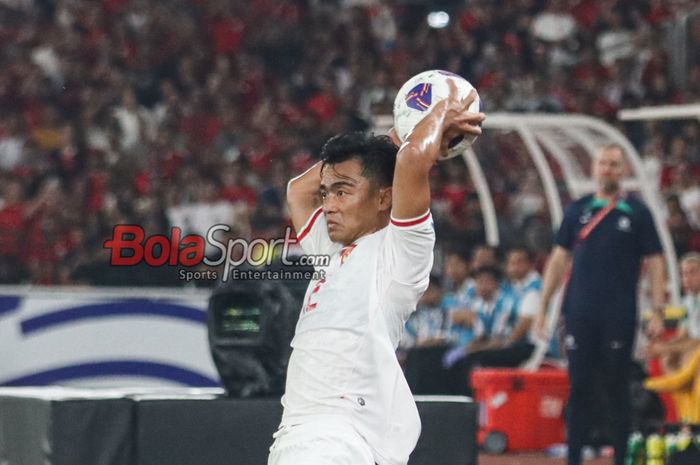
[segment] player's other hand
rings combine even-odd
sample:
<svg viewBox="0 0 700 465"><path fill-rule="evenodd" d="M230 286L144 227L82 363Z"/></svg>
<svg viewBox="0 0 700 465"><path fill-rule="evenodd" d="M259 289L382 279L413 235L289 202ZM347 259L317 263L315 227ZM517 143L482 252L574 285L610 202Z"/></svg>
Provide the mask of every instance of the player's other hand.
<svg viewBox="0 0 700 465"><path fill-rule="evenodd" d="M448 97L446 98L447 110L445 125L444 139L448 141L462 134L480 135L482 132L481 125L485 119L485 114L481 112L477 113L470 112L469 108L478 95L474 89L465 97L460 97L457 86L452 79L448 79L449 93Z"/></svg>
<svg viewBox="0 0 700 465"><path fill-rule="evenodd" d="M387 135L396 146L399 147L403 144L398 135L394 127L393 127L388 131Z"/></svg>

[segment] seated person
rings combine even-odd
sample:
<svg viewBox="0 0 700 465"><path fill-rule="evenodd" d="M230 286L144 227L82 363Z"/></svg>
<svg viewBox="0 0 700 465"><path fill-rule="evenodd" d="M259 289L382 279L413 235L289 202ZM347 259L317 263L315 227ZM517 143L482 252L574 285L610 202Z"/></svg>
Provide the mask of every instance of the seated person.
<svg viewBox="0 0 700 465"><path fill-rule="evenodd" d="M442 394L446 392L440 361L447 347L446 327L447 319L446 312L441 303L442 299L442 293L440 280L437 276L431 275L428 287L418 304L416 310L406 322L405 329L399 344L399 356L403 366L406 378L413 394Z"/></svg>
<svg viewBox="0 0 700 465"><path fill-rule="evenodd" d="M685 255L682 259L680 264L682 281L684 292L683 305L686 314L682 322L677 335L668 341L651 341L645 350L645 357L650 358L661 358L664 369L665 375L650 378L645 382L645 386L648 390L671 392L679 415L682 421L690 423L700 423L700 363L700 254L694 252Z"/></svg>
<svg viewBox="0 0 700 465"><path fill-rule="evenodd" d="M469 376L473 368L478 365L503 367L516 366L528 358L532 352L533 346L528 340L528 334L532 321L532 316L519 317L517 309L517 301L512 293L503 291L500 286L500 270L492 266L485 266L474 270L476 297L473 304L474 320L474 340L465 348L458 347L447 352L443 360L443 365L448 371L448 380L453 394L470 395Z"/></svg>
<svg viewBox="0 0 700 465"><path fill-rule="evenodd" d="M498 260L496 248L485 244L479 244L472 249L471 256L471 261L463 254L449 254L446 260L445 269L445 276L461 283L456 292L446 295L446 307L449 319L448 325L450 341L456 347L465 348L474 338L473 327L475 320L475 314L472 310L473 303L476 298L475 279L469 276L470 266L475 269L487 266L498 266Z"/></svg>
<svg viewBox="0 0 700 465"><path fill-rule="evenodd" d="M443 279L443 292L442 305L446 312L447 319L446 324L450 344L456 347L466 347L473 338L472 326L473 322L472 313L469 308L472 297L473 280L470 276L470 266L468 254L459 250L452 250L446 254L444 264Z"/></svg>
<svg viewBox="0 0 700 465"><path fill-rule="evenodd" d="M517 311L521 328L516 328L515 333L520 334L521 330L527 332L531 327L538 310L541 298L542 278L540 274L535 270L532 255L529 250L521 247L514 247L509 250L506 257L506 281L502 288L503 290L512 294L517 302Z"/></svg>
<svg viewBox="0 0 700 465"><path fill-rule="evenodd" d="M506 279L502 287L503 291L511 292L517 301L517 308L521 329L516 329L515 333L519 334L521 330L530 331L537 314L541 299L542 277L535 268L533 254L527 248L517 246L511 248L506 255ZM552 335L547 347L545 355L554 358L560 358L558 343L556 335ZM534 334L528 333L529 342L533 344L529 355L526 350L521 353L528 356L520 362L524 362L532 355L537 339ZM512 366L520 365L519 361Z"/></svg>
<svg viewBox="0 0 700 465"><path fill-rule="evenodd" d="M431 274L428 287L418 303L415 311L409 318L406 323L404 333L400 341L399 348L403 350L409 350L422 347L431 347L437 345L444 345L446 340L445 334L446 320L446 313L441 304L442 298L442 294L440 280L437 276Z"/></svg>

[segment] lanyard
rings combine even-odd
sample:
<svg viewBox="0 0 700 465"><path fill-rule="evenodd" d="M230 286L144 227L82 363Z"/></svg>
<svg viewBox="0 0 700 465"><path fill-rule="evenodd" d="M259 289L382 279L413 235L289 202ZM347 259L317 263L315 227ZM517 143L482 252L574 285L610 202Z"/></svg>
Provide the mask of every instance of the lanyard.
<svg viewBox="0 0 700 465"><path fill-rule="evenodd" d="M587 224L580 230L573 247L574 249L582 244L582 243L602 221L607 215L615 209L617 201L617 196L615 200L610 201L603 209L599 210ZM563 289L566 289L571 275L571 266L569 266L564 275Z"/></svg>
<svg viewBox="0 0 700 465"><path fill-rule="evenodd" d="M607 206L597 212L594 216L580 231L578 235L576 245L577 245L584 241L590 234L602 221L611 211L615 209L616 201L610 201Z"/></svg>

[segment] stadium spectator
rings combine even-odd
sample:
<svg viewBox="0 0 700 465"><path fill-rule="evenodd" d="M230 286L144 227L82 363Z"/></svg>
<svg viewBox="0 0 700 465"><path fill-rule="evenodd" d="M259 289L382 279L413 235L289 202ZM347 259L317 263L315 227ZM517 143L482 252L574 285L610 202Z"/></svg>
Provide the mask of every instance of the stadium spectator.
<svg viewBox="0 0 700 465"><path fill-rule="evenodd" d="M686 1L659 6L659 2L578 2L567 12L565 1L525 2L504 6L482 1L454 8L450 25L438 31L427 26L425 5L400 2L309 2L298 0L240 2L168 0L161 2L91 2L87 0L30 1L5 3L0 9L0 41L9 45L0 51L0 107L10 109L0 122L0 173L18 180L31 201L44 178L59 175L62 189L84 213L73 226L83 230L79 255L99 263L107 257L101 245L114 220L135 223L145 215L142 204L156 204L149 209L159 218L152 227L167 231L168 185L189 172L218 183L234 164L246 179L230 178L223 199L243 197L250 208L267 187L275 167L290 172L292 163L311 164L323 141L339 131L369 128L373 113L390 113L394 90L417 71L440 67L466 75L477 86L488 111L575 111L612 119L619 107L697 100L697 64L691 63L685 90L676 88L668 77L669 59L660 36L666 20L690 7ZM438 249L460 243L474 244L485 240L479 204L464 167L458 161L438 167L435 189ZM481 144L479 151L503 224L508 224L507 212L518 212L519 174L526 173L528 162L507 134L493 144ZM666 125L642 129L633 140L640 148L652 141L660 165L662 186L677 194L669 172L680 162L687 163L696 183L700 159L697 121L680 126ZM531 220L519 218L506 238L528 236L540 257L550 242L541 235L548 218L536 217ZM50 282L65 263L43 263ZM231 184L240 182L242 191L231 193ZM277 200L264 206L269 213L276 209ZM251 211L239 221L257 216Z"/></svg>
<svg viewBox="0 0 700 465"><path fill-rule="evenodd" d="M683 256L680 263L682 282L684 294L682 304L685 314L676 334L672 339L665 341L659 339L650 341L645 350L645 357L650 358L661 358L664 375L647 379L644 386L655 391L664 391L672 393L678 414L682 421L691 424L700 422L700 377L697 372L700 367L700 353L698 349L700 345L700 254L692 252Z"/></svg>
<svg viewBox="0 0 700 465"><path fill-rule="evenodd" d="M509 250L506 257L505 271L506 275L505 288L515 296L517 303L518 323L520 327L515 330L516 335L515 340L520 340L523 334L529 331L539 308L541 293L542 279L540 273L534 268L533 255L529 250L521 247L514 247ZM527 356L514 364L516 365L527 358Z"/></svg>
<svg viewBox="0 0 700 465"><path fill-rule="evenodd" d="M693 233L693 229L688 219L687 215L680 202L678 195L672 194L666 199L667 219L667 223L676 252L681 255L686 253L690 248Z"/></svg>
<svg viewBox="0 0 700 465"><path fill-rule="evenodd" d="M484 345L476 343L462 350L467 356L462 360L457 362L451 370L452 381L457 387L457 392L470 394L471 390L468 384L464 391L458 388L469 382L469 376L474 367L517 367L531 356L534 349L534 344L530 333L533 321L538 311L541 287L541 276L534 270L531 255L525 248L514 248L509 250L506 259L506 281L500 284L498 292L505 302L509 300L514 306L507 320L508 328L507 337L493 338ZM485 309L474 300L474 308ZM483 322L481 314L476 312L476 319ZM494 307L494 313L499 307L498 302ZM477 333L479 329L479 323L477 323ZM454 352L451 356L457 356Z"/></svg>
<svg viewBox="0 0 700 465"><path fill-rule="evenodd" d="M474 270L473 274L475 281L475 297L470 306L474 315L473 329L475 338L465 347L457 347L447 352L443 359L443 365L448 372L449 389L453 394L471 395L471 389L469 385L469 377L473 368L480 364L492 366L512 366L511 360L505 360L497 354L494 358L495 350L513 346L526 337L528 328L520 324L517 313L517 302L513 294L503 291L501 284L501 271L493 265L485 265Z"/></svg>
<svg viewBox="0 0 700 465"><path fill-rule="evenodd" d="M442 292L440 279L432 275L427 290L419 301L415 312L411 315L406 323L403 335L400 342L398 354L403 360L403 366L405 375L413 394L441 394L446 392L445 380L440 362L447 346L447 313L442 304Z"/></svg>
<svg viewBox="0 0 700 465"><path fill-rule="evenodd" d="M475 316L471 308L471 301L473 297L468 290L473 287L473 280L470 276L470 264L466 251L452 250L447 253L445 259L443 273L444 292L442 300L442 305L447 313L447 328L450 345L456 348L466 348L473 338L473 327Z"/></svg>

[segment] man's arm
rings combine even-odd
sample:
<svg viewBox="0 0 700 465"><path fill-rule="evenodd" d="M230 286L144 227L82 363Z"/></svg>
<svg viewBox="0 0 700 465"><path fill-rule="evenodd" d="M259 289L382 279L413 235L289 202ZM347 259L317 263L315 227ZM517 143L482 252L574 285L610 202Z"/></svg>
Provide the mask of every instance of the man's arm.
<svg viewBox="0 0 700 465"><path fill-rule="evenodd" d="M666 300L666 283L664 259L662 254L655 254L647 257L646 260L649 276L651 289L651 294L653 309L653 316L649 323L648 331L652 337L660 334L663 330L664 309Z"/></svg>
<svg viewBox="0 0 700 465"><path fill-rule="evenodd" d="M683 332L669 341L662 341L650 342L644 350L644 356L647 358L655 358L668 355L688 353L694 350L700 344L700 340L694 339L689 337L686 332Z"/></svg>
<svg viewBox="0 0 700 465"><path fill-rule="evenodd" d="M319 161L304 173L290 180L287 186L287 202L292 222L295 229L298 234L314 211L321 206L320 190L321 170L322 162Z"/></svg>
<svg viewBox="0 0 700 465"><path fill-rule="evenodd" d="M397 155L394 179L392 189L392 216L396 219L412 219L424 214L428 211L430 204L429 172L437 160L441 150L445 148L445 134L481 134L479 125L484 119L483 113L468 113L469 106L477 96L473 91L465 98L459 99L456 85L448 78L450 89L449 97L437 103L433 108L414 128L401 146Z"/></svg>
<svg viewBox="0 0 700 465"><path fill-rule="evenodd" d="M560 246L554 246L547 263L543 278L543 286L540 305L535 322L535 332L542 339L550 337L546 332L546 320L547 310L551 299L554 293L561 283L564 274L569 264L570 258L570 254L568 250Z"/></svg>

